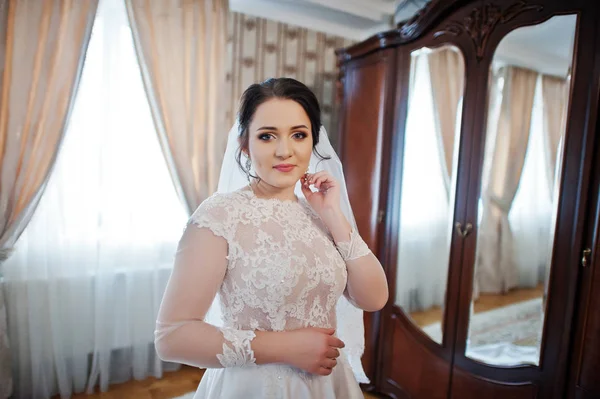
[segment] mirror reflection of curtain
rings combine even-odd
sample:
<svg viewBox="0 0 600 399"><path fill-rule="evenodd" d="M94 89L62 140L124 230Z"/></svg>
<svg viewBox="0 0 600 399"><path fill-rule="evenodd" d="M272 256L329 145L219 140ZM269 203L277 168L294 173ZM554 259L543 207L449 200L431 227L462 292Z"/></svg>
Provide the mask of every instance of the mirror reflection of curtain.
<svg viewBox="0 0 600 399"><path fill-rule="evenodd" d="M483 189L483 211L478 241L477 277L479 289L483 292L504 292L518 284L518 272L513 257L513 246L514 238L510 229L509 216L522 174L529 137L537 76L537 72L517 67L504 67L500 74L504 81L500 113L496 127L494 148L491 160L490 174Z"/></svg>
<svg viewBox="0 0 600 399"><path fill-rule="evenodd" d="M559 143L565 129L568 98L568 87L567 80L556 77L546 75L542 77L543 100L544 106L544 133L547 168L547 174L549 187L552 193L553 190Z"/></svg>
<svg viewBox="0 0 600 399"><path fill-rule="evenodd" d="M500 114L504 81L502 74L495 73L491 67L488 76L489 85L488 92L488 108L486 130L487 133L485 141L483 170L482 171L482 187L486 187L492 163L489 161L492 157L495 146L497 128L497 124ZM476 264L473 286L472 301L478 300L480 294L479 279L479 266ZM477 223L480 227L483 216L483 202L480 197L478 208L478 218ZM480 248L478 245L477 250L476 259L479 259Z"/></svg>
<svg viewBox="0 0 600 399"><path fill-rule="evenodd" d="M464 72L463 58L459 52L451 49L441 49L428 54L429 68L436 125L437 140L441 158L447 196L449 198L453 166L454 145L457 122L457 109L463 93L464 79Z"/></svg>
<svg viewBox="0 0 600 399"><path fill-rule="evenodd" d="M397 281L396 304L408 312L424 310L443 304L446 286L449 249L448 243L449 229L448 221L451 210L449 206L448 191L452 161L457 110L462 92L462 84L458 84L460 93L456 100L442 102L443 93L454 96L454 85L432 88L444 81L459 81L463 79L463 70L458 66L442 71L444 63L452 62L452 57L436 56L434 71L431 67L431 54L421 54L412 56L411 65L410 94L404 148L398 265ZM451 138L446 145L440 142L444 134ZM450 170L447 165L445 151L448 151ZM443 119L442 123L436 123L438 114ZM443 134L437 127L443 126ZM459 76L451 76L452 72ZM449 50L439 51L443 53Z"/></svg>
<svg viewBox="0 0 600 399"><path fill-rule="evenodd" d="M517 192L512 205L509 216L510 229L513 237L513 257L517 274L517 287L522 288L535 288L545 280L545 272L549 263L549 246L551 242L551 224L553 204L548 185L548 181L545 177L547 171L545 158L544 135L544 103L542 93L541 77L537 82L531 119L531 126L524 164Z"/></svg>

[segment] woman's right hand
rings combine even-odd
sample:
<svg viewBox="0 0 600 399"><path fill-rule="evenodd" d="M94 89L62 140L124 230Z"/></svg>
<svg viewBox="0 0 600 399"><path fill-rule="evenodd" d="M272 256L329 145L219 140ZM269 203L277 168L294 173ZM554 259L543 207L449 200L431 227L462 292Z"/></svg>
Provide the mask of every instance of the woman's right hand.
<svg viewBox="0 0 600 399"><path fill-rule="evenodd" d="M339 355L339 348L343 348L345 345L340 339L334 336L335 330L327 328L321 328L310 327L286 332L288 344L288 350L285 357L285 363L317 375L330 375L333 369L337 364L337 358Z"/></svg>

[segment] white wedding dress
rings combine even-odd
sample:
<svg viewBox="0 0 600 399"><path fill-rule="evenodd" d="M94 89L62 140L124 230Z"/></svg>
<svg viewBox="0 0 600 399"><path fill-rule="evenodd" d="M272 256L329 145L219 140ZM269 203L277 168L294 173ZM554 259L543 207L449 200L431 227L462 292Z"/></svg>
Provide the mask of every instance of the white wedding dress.
<svg viewBox="0 0 600 399"><path fill-rule="evenodd" d="M340 297L346 294L347 269L344 261L373 254L355 231L350 242L336 245L324 224L305 199L290 201L257 198L249 186L231 193L216 194L205 201L192 216L180 244L176 262L199 263L194 266L182 266L198 273L196 279L188 273L185 279L171 278L183 284L193 284L202 303L198 304L204 319L216 291L220 297L223 326L216 327L202 321L195 321L195 326L189 326L190 322L172 323L157 322L157 347L161 338L174 339L183 344L191 337L205 337L203 348L189 348L191 358L213 358L204 365L207 369L195 394L194 399L272 398L299 399L362 399L363 395L343 348L331 376L314 375L284 364L256 365L251 344L256 331L281 331L309 327L337 328L336 306ZM227 248L223 270L209 266L220 259L212 259L206 240L209 230L216 239L226 240ZM173 307L173 313L186 305L181 298ZM170 287L165 295L178 295L177 287Z"/></svg>

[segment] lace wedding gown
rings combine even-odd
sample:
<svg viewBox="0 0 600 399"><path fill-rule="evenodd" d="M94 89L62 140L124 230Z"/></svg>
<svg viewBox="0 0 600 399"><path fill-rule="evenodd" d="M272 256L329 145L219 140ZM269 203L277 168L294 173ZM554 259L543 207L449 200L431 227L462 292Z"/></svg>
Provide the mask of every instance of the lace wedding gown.
<svg viewBox="0 0 600 399"><path fill-rule="evenodd" d="M336 304L345 291L347 276L345 261L372 254L355 231L350 242L335 244L325 225L304 198L296 201L256 198L250 187L226 194L216 194L204 201L191 218L178 250L176 263L198 263L198 265L183 265L188 271L185 278L171 277L180 284L193 284L203 319L215 294L220 295L223 326L218 328L202 321L195 321L196 327L182 328L191 322L169 323L157 322L157 348L161 340L169 335L183 344L192 336L206 338L202 349L189 347L189 351L198 351L189 358L212 358L201 366L208 367L193 399L242 398L347 399L364 398L343 348L337 365L329 376L314 375L284 364L256 365L252 348L255 331L281 331L309 327L336 328ZM216 240L226 240L226 259L205 259L218 249ZM183 297L173 301L173 313L186 306ZM178 295L177 282L174 287L169 287L165 296ZM221 262L222 268L209 266ZM207 243L210 234L214 244ZM193 272L199 277L194 280Z"/></svg>

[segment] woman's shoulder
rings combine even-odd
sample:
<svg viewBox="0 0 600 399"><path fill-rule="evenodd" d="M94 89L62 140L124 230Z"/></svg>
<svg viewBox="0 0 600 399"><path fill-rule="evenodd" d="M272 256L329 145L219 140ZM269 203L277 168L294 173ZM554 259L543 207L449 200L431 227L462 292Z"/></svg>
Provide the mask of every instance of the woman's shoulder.
<svg viewBox="0 0 600 399"><path fill-rule="evenodd" d="M199 227L208 227L213 230L217 227L230 231L239 218L239 214L245 203L244 199L241 195L240 190L227 193L214 193L203 201L193 213L189 221Z"/></svg>
<svg viewBox="0 0 600 399"><path fill-rule="evenodd" d="M207 198L200 204L195 213L198 212L210 212L211 210L223 208L240 206L245 203L243 196L243 189L241 189L236 191L224 193L216 192Z"/></svg>

